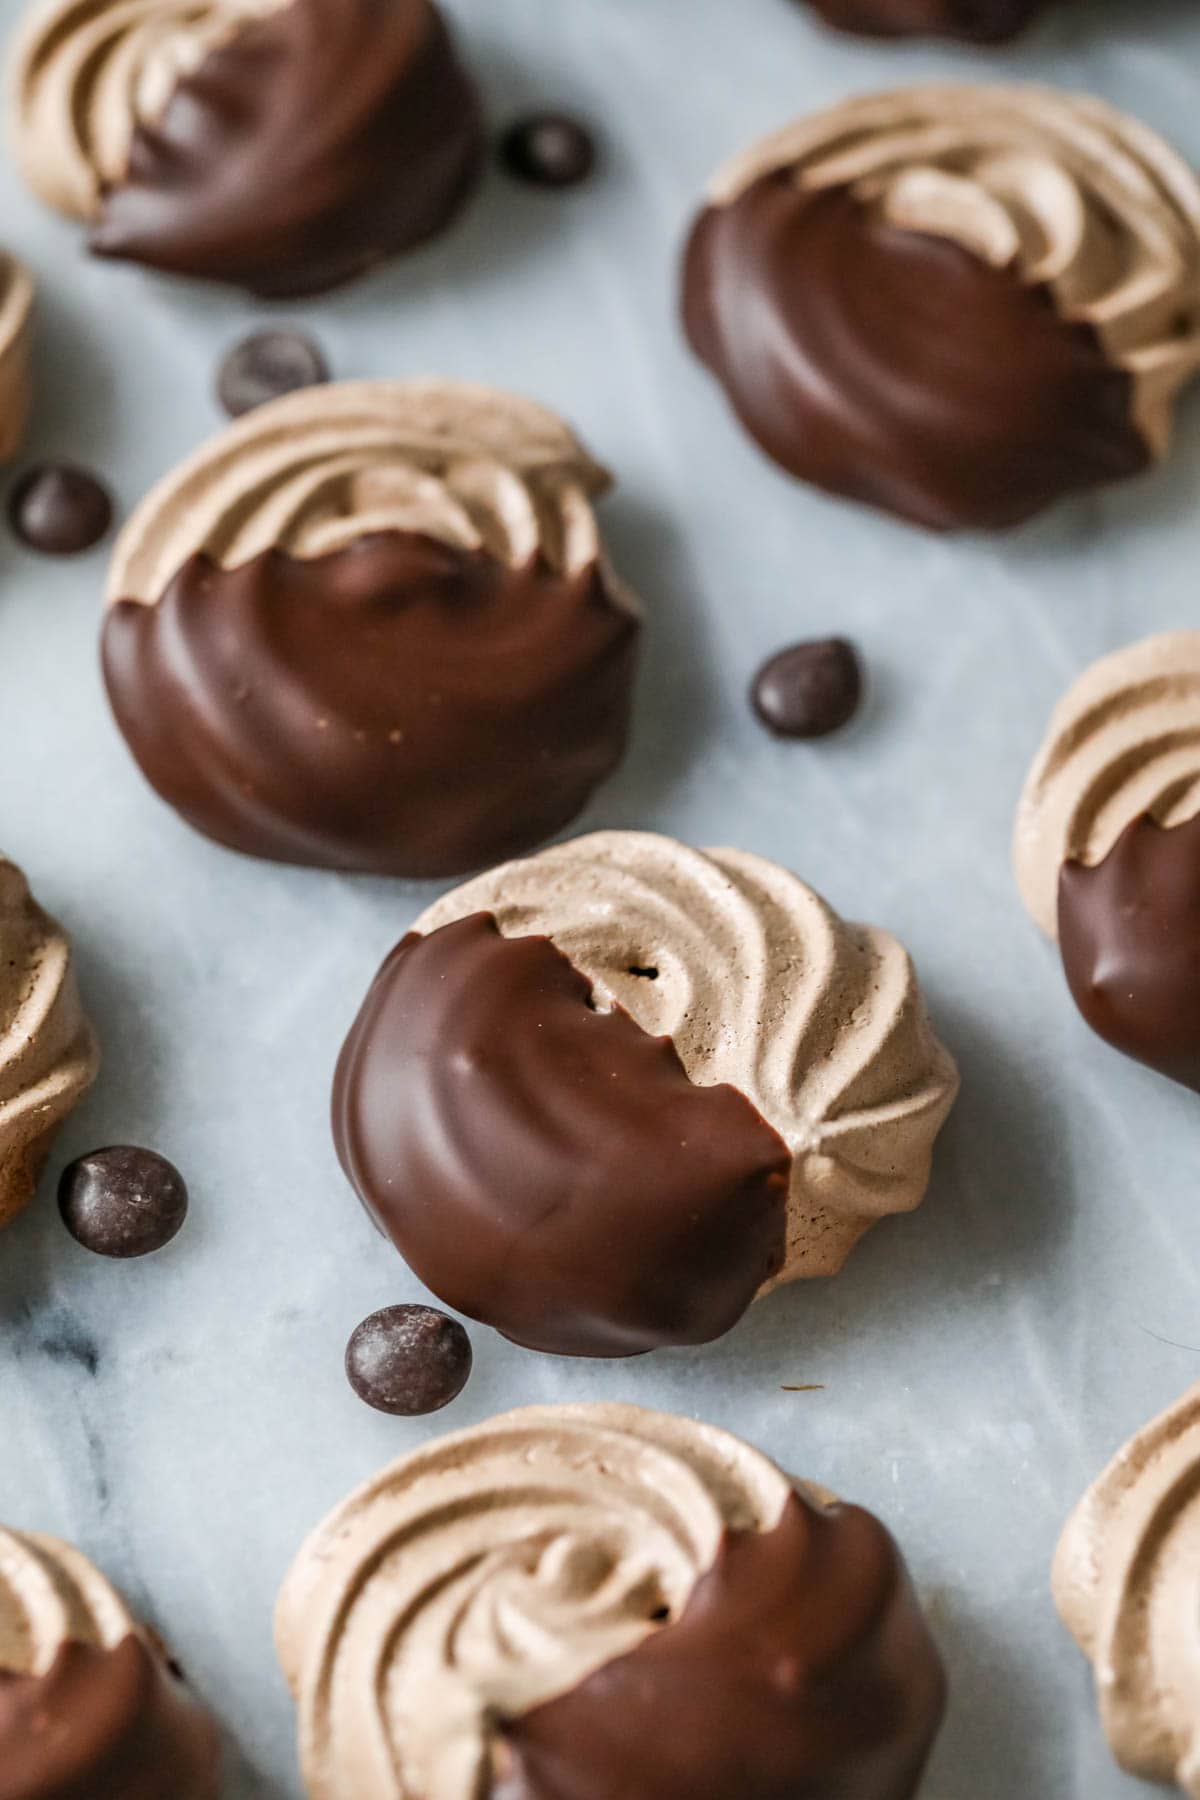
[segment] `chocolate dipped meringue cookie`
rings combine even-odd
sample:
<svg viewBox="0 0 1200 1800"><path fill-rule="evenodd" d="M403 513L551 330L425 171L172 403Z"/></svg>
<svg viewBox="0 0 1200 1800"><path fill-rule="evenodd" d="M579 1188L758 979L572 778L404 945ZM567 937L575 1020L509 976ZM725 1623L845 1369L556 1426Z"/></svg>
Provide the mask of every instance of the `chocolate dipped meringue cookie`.
<svg viewBox="0 0 1200 1800"><path fill-rule="evenodd" d="M115 716L147 779L193 826L231 848L276 860L417 877L456 875L546 840L570 820L624 754L640 619L638 606L607 565L591 503L609 481L562 421L528 400L463 383L346 383L304 390L254 410L163 481L133 515L114 552L103 641L104 672Z"/></svg>
<svg viewBox="0 0 1200 1800"><path fill-rule="evenodd" d="M96 1041L79 999L69 940L60 926L37 905L19 868L0 857L0 1229L28 1203L59 1126L95 1078L99 1063Z"/></svg>
<svg viewBox="0 0 1200 1800"><path fill-rule="evenodd" d="M1200 1800L1200 1673L1198 1669L1196 1619L1200 1587L1200 1388L1198 1384L1126 1444L1084 1497L1065 1528L1054 1562L1053 1589L1060 1616L1093 1666L1102 1724L1115 1756L1127 1771L1144 1779L1177 1786L1194 1800Z"/></svg>
<svg viewBox="0 0 1200 1800"><path fill-rule="evenodd" d="M193 1697L156 1638L135 1620L121 1596L79 1551L55 1539L0 1529L0 1800L219 1800L219 1746L216 1726Z"/></svg>
<svg viewBox="0 0 1200 1800"><path fill-rule="evenodd" d="M31 328L34 294L33 282L25 268L12 256L0 250L0 464L11 460L18 450L24 437L32 400Z"/></svg>
<svg viewBox="0 0 1200 1800"><path fill-rule="evenodd" d="M280 1594L275 1627L280 1660L299 1707L300 1762L309 1800L613 1800L771 1800L805 1793L849 1800L913 1800L946 1697L943 1670L896 1545L874 1516L790 1479L746 1443L703 1424L619 1404L528 1407L427 1445L387 1467L339 1506L302 1547Z"/></svg>
<svg viewBox="0 0 1200 1800"><path fill-rule="evenodd" d="M797 1277L835 1274L859 1238L883 1215L916 1208L927 1189L933 1143L958 1091L956 1067L933 1033L909 956L885 931L846 923L793 874L746 852L697 850L652 834L611 831L583 837L483 875L434 903L386 960L344 1045L335 1080L332 1122L340 1160L366 1207L417 1273L442 1300L534 1350L606 1357L713 1339L729 1330L759 1293Z"/></svg>
<svg viewBox="0 0 1200 1800"><path fill-rule="evenodd" d="M273 298L319 293L432 236L451 219L475 181L483 153L484 129L476 90L461 66L442 16L431 0L39 0L19 33L9 63L9 106L14 149L27 182L50 205L89 224L92 250L173 273L231 283Z"/></svg>
<svg viewBox="0 0 1200 1800"><path fill-rule="evenodd" d="M1182 631L1149 638L1099 660L1075 683L1056 709L1021 796L1014 839L1014 858L1021 895L1030 914L1047 935L1058 940L1071 993L1089 1025L1115 1047L1200 1093L1200 631Z"/></svg>
<svg viewBox="0 0 1200 1800"><path fill-rule="evenodd" d="M1047 0L806 0L827 24L847 32L886 38L937 36L984 44L998 43L1014 37L1047 8Z"/></svg>
<svg viewBox="0 0 1200 1800"><path fill-rule="evenodd" d="M1068 493L1136 473L1168 451L1175 395L1200 366L1200 180L1153 131L1100 101L1036 86L937 85L856 98L778 132L737 158L717 176L686 250L683 311L691 346L721 382L741 423L775 462L805 480L936 529L1003 528L1021 523Z"/></svg>

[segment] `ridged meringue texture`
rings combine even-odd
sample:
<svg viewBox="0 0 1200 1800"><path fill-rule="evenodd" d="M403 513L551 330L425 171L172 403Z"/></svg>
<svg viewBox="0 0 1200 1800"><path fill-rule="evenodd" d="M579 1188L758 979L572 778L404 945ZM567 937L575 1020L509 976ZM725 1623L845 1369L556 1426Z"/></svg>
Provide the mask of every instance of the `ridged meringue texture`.
<svg viewBox="0 0 1200 1800"><path fill-rule="evenodd" d="M9 1223L31 1198L43 1164L59 1126L96 1077L99 1061L96 1041L80 1002L69 941L63 929L37 905L19 868L0 857L0 1228Z"/></svg>
<svg viewBox="0 0 1200 1800"><path fill-rule="evenodd" d="M1058 939L1071 989L1088 1023L1116 1047L1200 1091L1200 631L1180 631L1152 637L1108 655L1086 670L1057 706L1020 798L1014 838L1014 861L1022 899L1041 930Z"/></svg>
<svg viewBox="0 0 1200 1800"><path fill-rule="evenodd" d="M31 330L34 296L34 284L28 272L16 259L0 250L0 463L10 461L19 449L24 437L32 402Z"/></svg>
<svg viewBox="0 0 1200 1800"><path fill-rule="evenodd" d="M610 482L562 420L533 402L488 388L433 380L343 383L307 389L252 411L164 479L134 513L115 547L103 639L104 675L117 720L148 781L196 827L229 847L278 860L417 877L456 875L537 844L564 827L623 756L641 611L606 562L591 502Z"/></svg>
<svg viewBox="0 0 1200 1800"><path fill-rule="evenodd" d="M1200 1800L1200 1656L1196 1620L1200 1578L1200 1389L1199 1385L1133 1437L1083 1497L1064 1530L1053 1566L1053 1591L1061 1618L1093 1665L1102 1724L1117 1760L1133 1775L1181 1788L1193 1800Z"/></svg>
<svg viewBox="0 0 1200 1800"><path fill-rule="evenodd" d="M434 902L382 967L343 1050L334 1087L334 1132L342 1163L361 1198L416 1271L444 1301L534 1348L567 1354L616 1355L721 1336L761 1291L797 1277L831 1275L878 1218L917 1207L928 1184L933 1143L958 1091L955 1065L934 1034L909 956L886 931L846 923L792 873L733 849L702 852L653 834L613 831L588 835L492 871Z"/></svg>
<svg viewBox="0 0 1200 1800"><path fill-rule="evenodd" d="M1169 449L1174 398L1200 365L1200 179L1152 130L1099 100L1038 86L932 85L854 98L777 132L735 159L716 178L687 250L683 315L692 346L722 382L742 423L776 462L805 479L941 530L1017 525L1066 493L1137 471Z"/></svg>
<svg viewBox="0 0 1200 1800"><path fill-rule="evenodd" d="M781 1794L837 1794L840 1800L911 1800L941 1717L945 1678L895 1545L876 1519L811 1487L796 1487L767 1459L739 1440L705 1425L620 1404L528 1407L426 1445L388 1466L333 1511L302 1548L281 1590L275 1623L278 1654L299 1708L300 1762L309 1800L611 1800L777 1800Z"/></svg>
<svg viewBox="0 0 1200 1800"><path fill-rule="evenodd" d="M429 237L450 221L476 180L484 144L480 103L437 8L428 0L38 0L17 37L9 65L9 115L14 150L27 183L50 205L91 225L91 249L175 273L233 283L265 296L284 297L322 291Z"/></svg>
<svg viewBox="0 0 1200 1800"><path fill-rule="evenodd" d="M219 1744L216 1726L194 1699L158 1641L134 1618L121 1596L79 1550L50 1537L0 1529L0 1800L169 1800L219 1800Z"/></svg>
<svg viewBox="0 0 1200 1800"><path fill-rule="evenodd" d="M932 36L953 38L975 43L992 44L1012 38L1047 8L1047 0L806 0L825 22L844 31L885 38Z"/></svg>

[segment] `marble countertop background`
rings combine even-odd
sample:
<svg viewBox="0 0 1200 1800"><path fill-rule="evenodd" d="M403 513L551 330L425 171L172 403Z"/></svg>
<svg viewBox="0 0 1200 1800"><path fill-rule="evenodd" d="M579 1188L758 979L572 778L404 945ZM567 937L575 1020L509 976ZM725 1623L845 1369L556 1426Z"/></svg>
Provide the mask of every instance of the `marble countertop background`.
<svg viewBox="0 0 1200 1800"><path fill-rule="evenodd" d="M429 891L244 862L192 834L145 789L107 714L95 656L104 555L54 564L0 538L0 843L72 929L107 1060L101 1082L66 1130L41 1200L0 1243L0 1519L77 1539L142 1603L229 1727L232 1800L297 1796L290 1705L271 1650L276 1585L306 1530L355 1482L429 1435L526 1401L613 1397L703 1414L887 1517L909 1553L951 1664L953 1706L925 1792L930 1800L1133 1800L1101 1743L1084 1664L1054 1618L1046 1573L1060 1522L1117 1442L1200 1376L1196 1098L1119 1058L1088 1034L1017 899L1007 857L1013 804L1051 703L1090 658L1150 630L1200 623L1200 400L1183 408L1175 456L1164 470L998 541L940 541L791 485L752 450L682 343L673 312L675 265L686 222L710 168L751 136L851 91L930 76L1031 76L1094 90L1145 116L1200 162L1200 15L1188 0L1067 0L1012 53L995 55L834 41L787 0L451 0L496 120L545 102L594 119L604 139L604 170L587 188L554 197L491 178L464 224L436 246L327 301L279 309L86 261L74 229L43 212L0 168L0 235L42 278L35 455L70 455L105 472L123 505L220 422L210 389L221 349L257 324L284 318L314 331L341 377L439 372L522 388L564 411L620 480L602 515L617 564L646 598L650 627L632 754L579 826L653 826L702 844L733 842L790 864L846 913L888 925L910 945L965 1080L924 1209L878 1227L836 1282L780 1291L715 1346L609 1365L538 1358L475 1329L476 1376L441 1419L400 1423L368 1412L342 1378L344 1339L366 1312L422 1291L360 1211L336 1168L325 1117L331 1065L369 977ZM184 1169L194 1196L189 1228L162 1256L124 1267L87 1256L60 1229L52 1182L67 1156L114 1139L157 1145ZM775 744L752 721L744 689L761 656L793 638L837 630L858 639L874 678L869 712L847 735L817 748Z"/></svg>

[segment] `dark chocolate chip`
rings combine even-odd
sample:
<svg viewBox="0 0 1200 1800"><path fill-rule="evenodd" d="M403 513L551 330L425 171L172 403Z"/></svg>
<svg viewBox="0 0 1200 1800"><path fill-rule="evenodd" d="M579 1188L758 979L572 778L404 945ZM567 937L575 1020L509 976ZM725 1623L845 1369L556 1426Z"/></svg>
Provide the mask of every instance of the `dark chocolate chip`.
<svg viewBox="0 0 1200 1800"><path fill-rule="evenodd" d="M583 125L564 115L547 113L527 116L513 123L503 135L500 145L500 158L505 169L514 177L531 184L559 188L579 184L589 176L595 164L596 152L594 139Z"/></svg>
<svg viewBox="0 0 1200 1800"><path fill-rule="evenodd" d="M329 370L322 352L312 339L297 331L285 329L259 331L230 349L220 367L217 380L217 393L221 404L230 417L238 417L271 400L296 390L329 381Z"/></svg>
<svg viewBox="0 0 1200 1800"><path fill-rule="evenodd" d="M862 692L862 671L854 646L842 638L801 642L776 654L759 669L752 686L752 703L759 718L775 735L810 739L826 735L845 725L858 709Z"/></svg>
<svg viewBox="0 0 1200 1800"><path fill-rule="evenodd" d="M442 1409L457 1397L469 1378L473 1361L470 1340L461 1323L429 1306L408 1304L388 1307L374 1313L357 1326L348 1343L345 1362L347 1377L358 1396L376 1410L400 1416L418 1416Z"/></svg>
<svg viewBox="0 0 1200 1800"><path fill-rule="evenodd" d="M87 471L68 464L36 465L21 476L10 494L8 511L12 531L27 546L48 555L73 555L92 548L108 533L112 520L112 502L104 486Z"/></svg>
<svg viewBox="0 0 1200 1800"><path fill-rule="evenodd" d="M136 1258L161 1249L174 1238L184 1223L188 1208L188 1192L182 1176L172 1164L154 1151L134 1146L115 1146L96 1150L72 1162L64 1171L58 1186L59 1208L68 1230L81 1245L94 1253L115 1258Z"/></svg>

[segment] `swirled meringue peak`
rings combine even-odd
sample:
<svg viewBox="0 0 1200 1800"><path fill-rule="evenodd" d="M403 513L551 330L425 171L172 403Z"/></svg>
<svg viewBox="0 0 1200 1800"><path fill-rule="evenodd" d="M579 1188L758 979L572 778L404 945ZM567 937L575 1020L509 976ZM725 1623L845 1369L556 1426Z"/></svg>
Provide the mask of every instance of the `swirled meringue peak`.
<svg viewBox="0 0 1200 1800"><path fill-rule="evenodd" d="M1058 939L1071 991L1089 1024L1119 1049L1200 1092L1200 631L1180 631L1149 638L1103 658L1084 673L1058 705L1021 797L1014 838L1014 859L1020 891L1030 914L1047 934Z"/></svg>
<svg viewBox="0 0 1200 1800"><path fill-rule="evenodd" d="M0 463L10 461L19 449L24 436L32 401L31 331L34 289L30 275L15 258L0 251Z"/></svg>
<svg viewBox="0 0 1200 1800"><path fill-rule="evenodd" d="M1064 1530L1053 1566L1053 1591L1061 1618L1093 1665L1102 1723L1116 1758L1127 1771L1147 1779L1177 1786L1194 1800L1200 1800L1200 1663L1196 1619L1200 1598L1200 1388L1197 1384L1172 1407L1136 1434L1121 1450L1083 1498Z"/></svg>
<svg viewBox="0 0 1200 1800"><path fill-rule="evenodd" d="M925 1193L934 1141L957 1092L957 1070L933 1033L909 956L887 932L846 923L794 875L746 852L694 850L666 837L614 830L583 837L483 875L434 903L383 965L343 1050L334 1090L334 1133L343 1165L363 1201L417 1272L444 1301L531 1347L564 1354L619 1355L720 1336L759 1294L784 1280L835 1273L859 1238L884 1214L914 1209Z"/></svg>
<svg viewBox="0 0 1200 1800"><path fill-rule="evenodd" d="M23 874L15 865L0 857L0 1228L29 1201L58 1127L96 1077L98 1062L96 1043L79 998L69 941L62 928L35 903Z"/></svg>
<svg viewBox="0 0 1200 1800"><path fill-rule="evenodd" d="M1200 179L1152 130L1099 100L1037 86L936 85L858 97L784 129L740 155L716 177L687 249L684 319L694 349L719 377L745 427L778 462L801 477L935 528L996 528L1020 523L1065 493L1135 472L1168 450L1174 398L1200 367Z"/></svg>
<svg viewBox="0 0 1200 1800"><path fill-rule="evenodd" d="M102 1793L105 1800L219 1800L219 1747L216 1726L192 1698L159 1644L133 1617L122 1597L79 1551L55 1539L0 1529L0 1800L95 1800Z"/></svg>
<svg viewBox="0 0 1200 1800"><path fill-rule="evenodd" d="M323 290L432 235L456 212L477 177L484 138L479 103L439 12L430 0L38 0L17 37L8 72L14 153L31 188L58 210L90 223L92 249L180 274L232 283L279 298Z"/></svg>
<svg viewBox="0 0 1200 1800"><path fill-rule="evenodd" d="M281 1593L275 1622L279 1657L298 1703L301 1769L310 1800L603 1800L696 1800L707 1795L769 1800L783 1793L836 1792L846 1800L910 1800L941 1718L945 1678L894 1542L871 1515L791 1482L748 1444L705 1425L618 1404L526 1408L430 1444L390 1465L337 1508L301 1549Z"/></svg>
<svg viewBox="0 0 1200 1800"><path fill-rule="evenodd" d="M419 877L457 874L541 842L565 825L624 754L640 618L638 606L607 565L591 503L609 480L562 421L531 401L490 389L443 381L345 383L304 390L254 410L166 478L133 514L114 551L103 643L105 677L116 717L148 781L197 828L232 848L280 860Z"/></svg>

